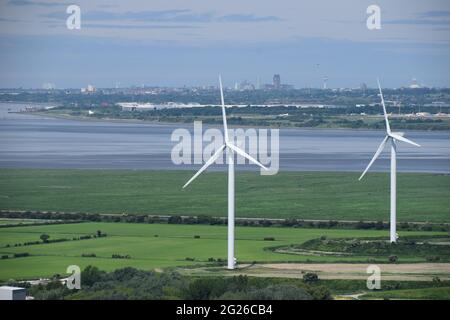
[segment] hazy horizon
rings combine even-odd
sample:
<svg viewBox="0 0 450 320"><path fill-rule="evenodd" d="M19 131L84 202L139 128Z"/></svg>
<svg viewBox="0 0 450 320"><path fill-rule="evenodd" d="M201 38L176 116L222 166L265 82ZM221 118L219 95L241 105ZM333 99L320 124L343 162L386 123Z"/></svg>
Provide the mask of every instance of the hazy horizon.
<svg viewBox="0 0 450 320"><path fill-rule="evenodd" d="M322 86L322 77L327 76L329 88L356 87L363 83L375 88L375 78L380 77L384 88L408 86L415 77L420 85L434 87L450 87L450 3L444 0L420 1L384 1L348 0L339 2L319 0L307 4L292 0L274 1L264 0L238 1L220 0L213 3L196 0L151 1L147 2L133 0L125 2L109 0L92 1L82 0L75 2L81 8L81 30L69 30L66 26L68 2L41 0L8 0L0 3L0 88L41 88L44 83L53 83L58 88L80 88L91 84L100 88L139 86L167 86L171 87L216 85L218 73L222 74L225 85L231 87L237 82L245 80L256 83L258 77L261 84L271 83L273 74L280 74L282 83L291 84L298 88ZM377 4L381 9L381 30L369 30L366 26L367 6Z"/></svg>

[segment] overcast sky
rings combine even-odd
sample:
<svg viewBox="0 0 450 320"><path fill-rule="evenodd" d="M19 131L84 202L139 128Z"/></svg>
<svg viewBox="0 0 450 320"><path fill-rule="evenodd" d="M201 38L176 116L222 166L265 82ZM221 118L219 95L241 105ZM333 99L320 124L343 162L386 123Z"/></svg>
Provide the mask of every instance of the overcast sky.
<svg viewBox="0 0 450 320"><path fill-rule="evenodd" d="M279 73L283 83L289 83L299 87L320 87L324 76L329 78L328 87L357 87L362 81L374 87L376 77L380 77L385 87L397 87L410 84L412 78L427 86L450 86L450 0L389 0L385 1L347 0L340 1L256 0L199 0L101 1L0 0L0 87L41 87L44 82L55 83L58 88L81 87L91 84L100 87L139 85L216 85L217 74L221 72L226 85L231 86L237 81L248 80L255 83L258 76L262 83L270 83L273 73ZM66 7L76 3L81 9L81 30L69 30L66 26ZM367 6L377 4L381 9L381 30L367 30Z"/></svg>

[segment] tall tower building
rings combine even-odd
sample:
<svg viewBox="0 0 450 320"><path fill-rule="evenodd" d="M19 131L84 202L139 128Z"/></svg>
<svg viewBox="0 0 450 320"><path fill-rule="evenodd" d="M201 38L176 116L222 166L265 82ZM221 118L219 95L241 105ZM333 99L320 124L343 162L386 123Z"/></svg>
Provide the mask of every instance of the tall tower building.
<svg viewBox="0 0 450 320"><path fill-rule="evenodd" d="M273 85L274 89L275 89L279 90L281 87L281 79L279 74L274 74L273 79Z"/></svg>
<svg viewBox="0 0 450 320"><path fill-rule="evenodd" d="M325 76L323 78L323 88L324 90L327 89L327 84L328 78L329 77Z"/></svg>

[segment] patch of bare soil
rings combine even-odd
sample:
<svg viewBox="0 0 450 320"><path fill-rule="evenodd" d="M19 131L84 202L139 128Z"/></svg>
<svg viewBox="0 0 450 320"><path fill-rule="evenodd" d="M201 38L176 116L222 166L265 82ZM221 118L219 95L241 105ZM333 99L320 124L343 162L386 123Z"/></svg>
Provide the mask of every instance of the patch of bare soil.
<svg viewBox="0 0 450 320"><path fill-rule="evenodd" d="M252 267L252 275L271 276L298 277L302 277L305 272L313 272L318 274L321 279L367 279L367 267L371 264L352 264L348 263L318 264L286 263L278 263L274 264L260 264ZM450 263L412 263L410 264L376 264L380 267L382 279L387 280L407 280L428 281L437 276L442 280L450 280Z"/></svg>

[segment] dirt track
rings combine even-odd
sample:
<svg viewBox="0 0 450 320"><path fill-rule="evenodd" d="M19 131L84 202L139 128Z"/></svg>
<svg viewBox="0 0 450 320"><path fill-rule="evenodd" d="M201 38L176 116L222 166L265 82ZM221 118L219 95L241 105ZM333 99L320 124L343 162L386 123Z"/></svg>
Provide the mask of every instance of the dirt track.
<svg viewBox="0 0 450 320"><path fill-rule="evenodd" d="M187 273L199 275L217 275L218 272L224 272L224 275L234 275L239 274L252 276L267 277L302 278L306 272L313 272L318 274L320 279L357 279L366 280L369 275L366 271L369 264L334 263L330 264L325 263L319 264L287 263L275 263L273 264L240 265L239 268L232 272L228 272L221 268L206 268L190 269ZM381 271L381 279L386 280L409 281L430 281L436 276L443 280L450 280L450 263L410 263L408 264L377 264Z"/></svg>
<svg viewBox="0 0 450 320"><path fill-rule="evenodd" d="M367 279L369 274L366 271L369 264L307 264L287 263L285 264L264 264L256 265L246 269L245 273L257 276L292 277L302 277L305 272L314 272L318 274L321 279ZM387 280L432 280L433 277L437 276L442 280L450 280L450 263L416 263L414 264L376 264L380 267L382 279Z"/></svg>

